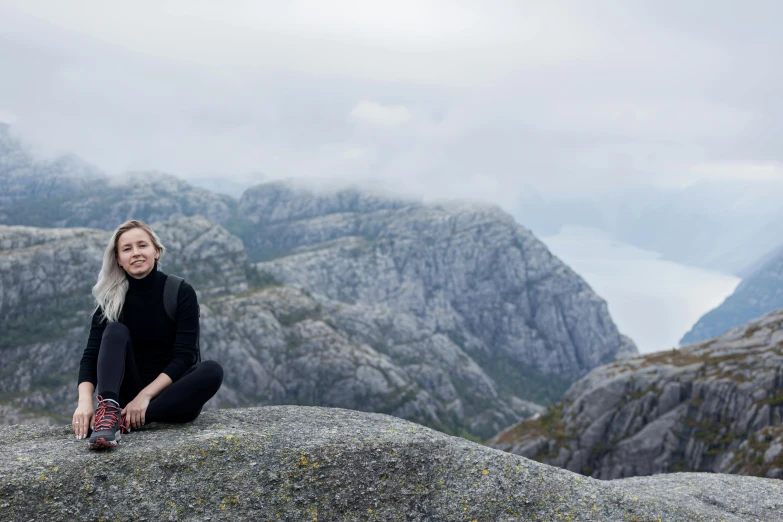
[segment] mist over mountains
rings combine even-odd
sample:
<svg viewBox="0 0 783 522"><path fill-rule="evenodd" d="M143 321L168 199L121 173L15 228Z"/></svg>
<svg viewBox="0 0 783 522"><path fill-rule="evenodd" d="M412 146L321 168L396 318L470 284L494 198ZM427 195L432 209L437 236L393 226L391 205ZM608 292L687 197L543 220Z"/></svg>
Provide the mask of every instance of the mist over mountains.
<svg viewBox="0 0 783 522"><path fill-rule="evenodd" d="M517 209L512 212L519 222L524 223L535 233L541 236L554 235L565 225L576 225L604 230L615 239L644 249L660 253L665 259L684 264L737 275L743 277L752 272L759 260L779 248L783 242L778 226L783 219L783 208L779 203L783 195L783 181L775 179L746 181L716 178L683 188L631 188L578 198L574 197L563 198L538 196L532 189L523 195Z"/></svg>
<svg viewBox="0 0 783 522"><path fill-rule="evenodd" d="M470 203L427 204L354 190L318 191L272 182L245 191L239 200L195 187L174 177L156 172L132 173L122 179L110 179L72 159L65 170L59 161L37 161L0 131L0 187L5 195L0 208L0 274L3 284L0 306L2 325L0 400L6 423L31 414L62 422L74 389L75 365L86 338L90 303L89 292L99 269L101 245L115 226L131 217L153 223L170 250L167 268L186 277L199 291L203 317L202 354L219 360L227 370L226 383L211 407L269 404L329 405L391 413L452 433L484 438L559 398L572 381L603 364L637 352L633 342L616 330L604 301L524 227L494 205Z"/></svg>

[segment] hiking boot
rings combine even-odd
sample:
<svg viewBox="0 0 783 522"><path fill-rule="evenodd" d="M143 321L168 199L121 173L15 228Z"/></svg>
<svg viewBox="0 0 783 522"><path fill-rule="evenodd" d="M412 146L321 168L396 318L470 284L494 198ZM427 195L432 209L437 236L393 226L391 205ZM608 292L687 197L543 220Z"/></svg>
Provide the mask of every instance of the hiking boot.
<svg viewBox="0 0 783 522"><path fill-rule="evenodd" d="M122 421L120 417L121 408L116 401L98 396L98 406L95 412L94 426L88 442L88 449L96 449L116 447L121 438L121 434L129 431Z"/></svg>

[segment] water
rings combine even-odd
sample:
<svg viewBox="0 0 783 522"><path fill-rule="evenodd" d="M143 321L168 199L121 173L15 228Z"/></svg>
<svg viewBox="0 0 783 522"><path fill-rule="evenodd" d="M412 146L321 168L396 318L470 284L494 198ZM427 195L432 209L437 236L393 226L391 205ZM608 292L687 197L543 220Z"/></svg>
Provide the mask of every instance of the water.
<svg viewBox="0 0 783 522"><path fill-rule="evenodd" d="M550 250L583 278L599 296L606 300L612 318L620 331L633 339L641 353L665 350L678 346L679 340L703 314L717 306L732 293L741 280L736 276L680 264L662 259L658 253L642 249L614 240L602 231L584 227L566 226L556 235L541 238Z"/></svg>

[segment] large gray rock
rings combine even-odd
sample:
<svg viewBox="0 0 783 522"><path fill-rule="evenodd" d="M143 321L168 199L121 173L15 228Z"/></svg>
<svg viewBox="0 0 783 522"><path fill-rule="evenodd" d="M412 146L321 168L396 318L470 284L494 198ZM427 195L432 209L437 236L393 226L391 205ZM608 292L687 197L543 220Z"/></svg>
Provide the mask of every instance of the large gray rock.
<svg viewBox="0 0 783 522"><path fill-rule="evenodd" d="M486 438L509 424L542 410L540 406L500 393L496 384L464 351L447 337L431 330L414 317L364 305L346 305L288 286L274 286L243 296L235 296L209 301L203 315L203 354L225 365L228 386L244 401L230 400L224 405L247 404L307 404L344 407L392 414L447 431Z"/></svg>
<svg viewBox="0 0 783 522"><path fill-rule="evenodd" d="M571 382L597 366L637 352L632 342L618 332L604 303L581 278L548 251L541 241L494 205L455 203L427 205L360 194L353 191L323 194L272 183L249 189L239 203L239 213L246 221L243 238L253 259L267 259L257 266L282 282L299 284L313 292L341 302L376 305L420 318L430 328L449 336L497 382L503 391L528 399L543 401L557 398Z"/></svg>
<svg viewBox="0 0 783 522"><path fill-rule="evenodd" d="M712 340L680 349L655 353L619 361L595 370L572 386L561 403L534 419L526 420L502 432L488 442L491 446L599 478L606 479L680 471L700 471L742 474L783 478L783 365L783 310L778 310Z"/></svg>
<svg viewBox="0 0 783 522"><path fill-rule="evenodd" d="M42 229L30 227L9 227L0 225L0 347L6 348L34 340L55 338L59 335L66 335L68 330L86 324L85 312L89 309L91 301L90 293L98 272L104 248L108 240L108 233L86 229ZM4 375L5 369L0 371L0 375Z"/></svg>
<svg viewBox="0 0 783 522"><path fill-rule="evenodd" d="M335 409L290 406L208 412L188 426L159 425L126 435L118 448L109 452L88 452L83 441L75 441L68 427L0 426L0 518L11 521L68 520L383 520L435 521L458 520L623 520L710 521L779 520L783 507L783 491L779 481L749 477L686 473L604 483L453 437L390 416Z"/></svg>

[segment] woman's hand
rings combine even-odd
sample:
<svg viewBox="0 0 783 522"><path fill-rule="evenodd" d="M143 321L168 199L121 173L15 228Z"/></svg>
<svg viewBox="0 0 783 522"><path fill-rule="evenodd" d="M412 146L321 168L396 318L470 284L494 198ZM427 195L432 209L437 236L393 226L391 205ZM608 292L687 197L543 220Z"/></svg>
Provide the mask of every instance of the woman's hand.
<svg viewBox="0 0 783 522"><path fill-rule="evenodd" d="M151 399L141 393L129 403L124 408L121 413L122 416L127 417L127 421L133 429L137 429L144 425L146 411Z"/></svg>
<svg viewBox="0 0 783 522"><path fill-rule="evenodd" d="M94 420L94 410L92 401L90 397L89 402L80 400L73 416L72 425L77 439L82 439L86 437L89 429L91 427Z"/></svg>

